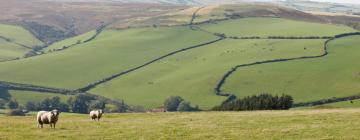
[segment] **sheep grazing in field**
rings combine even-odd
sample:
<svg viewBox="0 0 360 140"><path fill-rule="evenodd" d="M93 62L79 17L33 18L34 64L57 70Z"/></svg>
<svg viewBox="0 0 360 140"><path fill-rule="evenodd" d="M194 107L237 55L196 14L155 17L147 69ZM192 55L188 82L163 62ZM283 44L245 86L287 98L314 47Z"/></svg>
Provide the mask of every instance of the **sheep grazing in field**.
<svg viewBox="0 0 360 140"><path fill-rule="evenodd" d="M92 120L96 120L96 118L98 122L101 118L103 113L103 110L94 110L90 112L90 116Z"/></svg>
<svg viewBox="0 0 360 140"><path fill-rule="evenodd" d="M50 111L39 111L37 114L38 129L39 127L43 128L43 124L50 124L50 127L55 129L55 126L58 120L58 119L60 112L57 110L54 110Z"/></svg>

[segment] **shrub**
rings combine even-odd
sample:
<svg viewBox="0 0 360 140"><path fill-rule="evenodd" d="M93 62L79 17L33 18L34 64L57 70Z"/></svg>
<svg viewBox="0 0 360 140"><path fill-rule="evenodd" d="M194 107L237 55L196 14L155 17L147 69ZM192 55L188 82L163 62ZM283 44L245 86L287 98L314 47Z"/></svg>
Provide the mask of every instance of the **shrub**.
<svg viewBox="0 0 360 140"><path fill-rule="evenodd" d="M214 107L213 110L224 111L234 111L253 110L286 110L292 107L293 103L293 99L291 96L287 95L277 96L273 96L269 94L259 94L261 95L250 96L228 102L224 102L222 105Z"/></svg>
<svg viewBox="0 0 360 140"><path fill-rule="evenodd" d="M167 98L164 103L164 108L167 109L165 110L170 112L177 111L177 109L179 105L183 100L180 96L171 96Z"/></svg>
<svg viewBox="0 0 360 140"><path fill-rule="evenodd" d="M192 108L189 102L185 101L183 101L178 105L177 110L178 111L183 112L192 111Z"/></svg>
<svg viewBox="0 0 360 140"><path fill-rule="evenodd" d="M7 105L9 109L15 109L19 107L19 105L17 101L15 100L11 100L7 103L9 104Z"/></svg>
<svg viewBox="0 0 360 140"><path fill-rule="evenodd" d="M5 115L12 116L25 116L25 112L21 109L12 109Z"/></svg>
<svg viewBox="0 0 360 140"><path fill-rule="evenodd" d="M25 104L25 108L28 110L34 111L37 110L36 105L34 102L30 101L29 101Z"/></svg>

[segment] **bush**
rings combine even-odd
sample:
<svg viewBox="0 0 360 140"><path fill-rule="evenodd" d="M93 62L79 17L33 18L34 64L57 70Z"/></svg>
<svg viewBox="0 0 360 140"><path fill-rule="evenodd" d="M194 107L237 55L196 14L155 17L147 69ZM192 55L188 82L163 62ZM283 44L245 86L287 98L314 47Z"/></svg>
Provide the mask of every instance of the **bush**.
<svg viewBox="0 0 360 140"><path fill-rule="evenodd" d="M10 100L8 103L8 108L11 109L15 109L19 107L19 105L17 101L15 100Z"/></svg>
<svg viewBox="0 0 360 140"><path fill-rule="evenodd" d="M165 110L170 112L177 111L177 109L179 105L183 100L180 96L171 96L167 98L164 103L164 108L167 109Z"/></svg>
<svg viewBox="0 0 360 140"><path fill-rule="evenodd" d="M232 101L228 102L224 102L222 105L214 107L213 110L224 111L234 111L253 110L286 110L292 107L293 103L293 99L291 96L287 95L282 95L281 97L277 96L273 96L269 94L259 94L261 95L250 96Z"/></svg>
<svg viewBox="0 0 360 140"><path fill-rule="evenodd" d="M192 108L189 102L185 101L182 101L178 106L177 111L183 112L192 111Z"/></svg>
<svg viewBox="0 0 360 140"><path fill-rule="evenodd" d="M0 98L0 109L5 109L5 108L7 101L5 100Z"/></svg>
<svg viewBox="0 0 360 140"><path fill-rule="evenodd" d="M28 101L25 105L25 108L28 110L33 111L37 110L36 104L33 102L32 101Z"/></svg>
<svg viewBox="0 0 360 140"><path fill-rule="evenodd" d="M25 116L25 112L21 109L12 109L5 115L12 116Z"/></svg>

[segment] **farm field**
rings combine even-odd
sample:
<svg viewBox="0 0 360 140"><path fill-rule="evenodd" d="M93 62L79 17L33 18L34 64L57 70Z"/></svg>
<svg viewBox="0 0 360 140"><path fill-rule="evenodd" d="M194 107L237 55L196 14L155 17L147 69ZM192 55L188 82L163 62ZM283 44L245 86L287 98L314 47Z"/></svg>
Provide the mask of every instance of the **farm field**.
<svg viewBox="0 0 360 140"><path fill-rule="evenodd" d="M214 95L214 88L224 73L236 65L272 59L287 58L306 56L315 56L323 53L323 44L325 40L320 39L310 40L276 40L258 39L242 40L226 39L222 41L198 48L185 51L161 60L155 63L101 85L89 92L114 99L119 99L133 105L140 105L146 108L160 107L167 96L178 95L203 109L209 109L223 101L224 97ZM5 81L22 83L61 88L76 89L110 76L144 64L159 57L174 51L215 40L216 36L197 30L191 30L186 26L173 27L141 28L118 30L104 30L95 40L85 43L79 44L72 48L26 59L0 64L0 80ZM309 23L278 18L242 18L244 19L222 21L215 24L205 24L199 25L200 28L217 33L223 33L234 36L260 36L265 37L274 35L291 36L330 36L346 32L354 32L355 30L348 27L315 23ZM79 36L55 43L44 50L48 51L61 48L90 38L96 31L92 31ZM263 91L248 93L236 94L241 95L259 94ZM314 96L308 100L332 96ZM237 92L239 85L232 85ZM23 94L16 94L20 99ZM306 101L301 98L295 101ZM236 30L228 30L230 26ZM282 32L287 34L278 34Z"/></svg>
<svg viewBox="0 0 360 140"><path fill-rule="evenodd" d="M57 42L56 42L49 46L43 49L43 51L47 52L50 51L58 49L62 49L64 46L68 47L74 44L81 43L82 43L87 40L91 38L95 33L96 35L96 31L90 31L88 32L83 34L67 39Z"/></svg>
<svg viewBox="0 0 360 140"><path fill-rule="evenodd" d="M311 140L324 139L356 139L360 137L358 131L360 128L360 112L356 109L325 109L321 110L302 110L280 111L264 111L242 112L210 112L188 113L145 113L123 114L105 114L103 119L99 122L95 122L91 121L87 114L83 115L62 113L58 122L56 130L50 129L48 125L41 129L36 128L35 113L31 116L21 117L12 117L0 116L0 130L1 132L0 139L50 139L55 137L59 139L150 139L217 139L289 139L307 139Z"/></svg>
<svg viewBox="0 0 360 140"><path fill-rule="evenodd" d="M356 65L354 60L360 59L358 53L360 51L360 47L358 46L360 37L358 36L353 36L334 40L329 43L329 55L321 58L303 60L299 60L286 62L265 64L241 68L236 71L226 82L223 88L224 92L233 93L240 97L259 93L286 94L293 96L296 102L310 101L335 97L343 97L357 94L360 89L360 78L359 74L360 66Z"/></svg>
<svg viewBox="0 0 360 140"><path fill-rule="evenodd" d="M0 61L3 61L23 57L27 52L31 51L31 48L38 46L43 44L40 40L36 39L30 32L19 26L8 25L4 24L0 24L0 50L1 52L0 57Z"/></svg>
<svg viewBox="0 0 360 140"><path fill-rule="evenodd" d="M0 57L0 61L3 61L18 58L23 57L30 49L22 47L16 44L12 43L10 43L2 39L0 39L0 50L1 52Z"/></svg>
<svg viewBox="0 0 360 140"><path fill-rule="evenodd" d="M253 17L251 18L243 18L239 19L222 21L211 24L206 24L199 26L206 30L211 32L222 33L226 34L228 36L236 36L240 37L243 36L247 37L252 36L266 37L271 36L333 36L337 34L352 32L357 31L351 28L341 25L336 25L315 23L299 21L292 20L280 18L267 18Z"/></svg>
<svg viewBox="0 0 360 140"><path fill-rule="evenodd" d="M23 91L11 90L10 89L9 94L11 98L12 99L16 100L19 104L24 105L29 101L34 102L36 103L41 101L45 99L46 98L51 98L56 96L60 98L62 102L66 102L67 100L70 96L58 94L50 93L33 92L27 91Z"/></svg>
<svg viewBox="0 0 360 140"><path fill-rule="evenodd" d="M167 97L174 95L180 96L203 109L208 109L220 103L225 98L214 95L214 89L216 84L223 74L235 65L239 64L271 59L318 55L323 53L323 46L324 40L234 40L228 39L205 47L182 53L177 54L162 60L154 64L101 85L89 92L110 98L121 99L130 104L145 106L147 108L159 107Z"/></svg>
<svg viewBox="0 0 360 140"><path fill-rule="evenodd" d="M93 41L62 51L47 54L17 61L9 62L0 64L0 80L32 84L62 88L79 88L88 84L109 76L113 74L118 73L143 64L149 61L176 50L207 42L216 39L214 36L198 31L189 30L188 27L175 27L171 28L143 28L127 30L106 30Z"/></svg>

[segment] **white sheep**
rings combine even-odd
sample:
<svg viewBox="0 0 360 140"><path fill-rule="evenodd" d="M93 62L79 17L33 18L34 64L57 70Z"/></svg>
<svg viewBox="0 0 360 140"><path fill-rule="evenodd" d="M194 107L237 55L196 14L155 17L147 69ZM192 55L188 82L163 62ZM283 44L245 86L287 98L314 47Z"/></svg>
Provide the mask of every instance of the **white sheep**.
<svg viewBox="0 0 360 140"><path fill-rule="evenodd" d="M103 112L103 110L94 110L89 113L92 120L96 120L97 118L98 122L102 116Z"/></svg>
<svg viewBox="0 0 360 140"><path fill-rule="evenodd" d="M43 128L43 124L50 124L50 127L55 129L55 126L58 120L58 119L60 112L57 110L54 110L50 111L39 111L37 114L38 129L39 127Z"/></svg>

